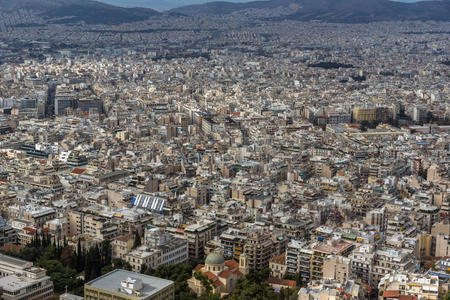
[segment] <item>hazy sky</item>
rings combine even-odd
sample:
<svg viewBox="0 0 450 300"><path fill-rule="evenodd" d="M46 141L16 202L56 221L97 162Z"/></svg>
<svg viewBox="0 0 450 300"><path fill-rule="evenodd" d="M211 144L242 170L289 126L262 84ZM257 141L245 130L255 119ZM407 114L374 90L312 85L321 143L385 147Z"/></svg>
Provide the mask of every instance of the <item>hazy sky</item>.
<svg viewBox="0 0 450 300"><path fill-rule="evenodd" d="M214 2L211 0L98 0L98 1L118 6L127 7L143 7L152 8L161 11L183 6L208 2ZM249 2L249 0L222 0L220 1L233 2Z"/></svg>
<svg viewBox="0 0 450 300"><path fill-rule="evenodd" d="M98 1L118 6L127 7L143 7L152 8L161 11L167 10L173 8L187 5L203 3L208 2L213 2L213 0L98 0ZM222 0L220 1L235 2L248 2L251 0ZM403 2L417 2L417 0L396 0Z"/></svg>

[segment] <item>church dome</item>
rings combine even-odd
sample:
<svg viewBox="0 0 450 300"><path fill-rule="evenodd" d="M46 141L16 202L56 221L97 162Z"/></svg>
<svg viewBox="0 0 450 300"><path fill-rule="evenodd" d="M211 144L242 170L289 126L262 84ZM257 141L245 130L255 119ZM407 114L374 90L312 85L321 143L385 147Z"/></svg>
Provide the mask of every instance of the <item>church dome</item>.
<svg viewBox="0 0 450 300"><path fill-rule="evenodd" d="M209 254L208 255L205 261L205 264L212 265L221 265L225 263L225 261L222 255L221 255L217 253L213 252Z"/></svg>

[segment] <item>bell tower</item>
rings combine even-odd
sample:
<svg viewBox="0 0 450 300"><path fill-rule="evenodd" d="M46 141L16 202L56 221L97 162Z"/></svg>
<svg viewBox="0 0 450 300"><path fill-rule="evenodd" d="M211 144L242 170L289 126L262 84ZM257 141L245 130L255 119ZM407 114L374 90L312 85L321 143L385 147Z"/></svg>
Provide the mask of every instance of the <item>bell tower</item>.
<svg viewBox="0 0 450 300"><path fill-rule="evenodd" d="M249 272L248 259L246 254L244 253L240 255L239 260L239 271L245 275L247 275Z"/></svg>

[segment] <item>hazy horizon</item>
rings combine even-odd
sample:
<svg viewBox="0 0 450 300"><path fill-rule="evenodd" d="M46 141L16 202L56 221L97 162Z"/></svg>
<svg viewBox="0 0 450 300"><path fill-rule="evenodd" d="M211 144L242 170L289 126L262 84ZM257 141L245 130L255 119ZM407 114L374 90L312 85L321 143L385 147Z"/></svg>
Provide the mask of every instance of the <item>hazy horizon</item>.
<svg viewBox="0 0 450 300"><path fill-rule="evenodd" d="M204 0L97 0L101 2L123 7L140 7L151 8L159 11L163 11L168 10L179 7L189 5L200 4L210 2L214 2L218 0L210 0L212 1ZM252 2L248 0L227 0L223 2L233 2L237 3Z"/></svg>
<svg viewBox="0 0 450 300"><path fill-rule="evenodd" d="M188 5L199 4L210 2L215 2L219 1L224 2L229 2L240 3L256 1L269 1L267 0L98 0L98 1L109 4L117 6L126 7L140 7L151 8L159 11L163 11L168 10L179 7ZM417 0L394 0L400 2L420 2Z"/></svg>

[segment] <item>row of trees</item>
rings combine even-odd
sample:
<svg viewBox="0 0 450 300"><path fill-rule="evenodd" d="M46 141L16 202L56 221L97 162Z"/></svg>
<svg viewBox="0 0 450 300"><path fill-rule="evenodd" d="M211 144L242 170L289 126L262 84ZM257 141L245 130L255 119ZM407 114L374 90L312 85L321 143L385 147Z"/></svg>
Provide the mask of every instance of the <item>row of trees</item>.
<svg viewBox="0 0 450 300"><path fill-rule="evenodd" d="M229 297L230 300L267 300L271 299L286 300L297 299L297 295L298 289L296 288L288 289L288 288L279 290L279 293L275 293L275 292L270 285L265 282L270 277L270 269L264 269L260 271L251 271L243 280L238 283L238 286Z"/></svg>
<svg viewBox="0 0 450 300"><path fill-rule="evenodd" d="M76 250L64 240L61 244L53 239L47 234L36 234L31 243L25 247L10 247L4 254L30 261L36 265L47 270L47 275L49 275L54 284L54 289L56 293L63 292L67 289L78 295L82 295L84 283L94 279L114 269L119 268L131 270L131 266L127 263L119 259L112 259L110 242L106 240L99 245L92 246L88 249L84 249L81 245L81 240L78 240Z"/></svg>
<svg viewBox="0 0 450 300"><path fill-rule="evenodd" d="M30 261L36 265L45 269L53 282L55 292L60 293L66 290L78 295L83 295L84 283L92 280L115 269L121 269L132 270L131 265L120 259L111 258L112 251L110 242L106 240L99 245L92 246L88 249L84 249L79 239L75 249L64 240L61 244L53 239L47 234L35 235L31 243L26 247L10 247L4 254ZM199 297L189 289L187 281L192 275L192 271L197 262L191 264L160 265L155 269L143 267L141 273L174 281L175 285L175 300L192 300L196 299L211 300L219 300L218 296L212 294L212 284L208 278L199 272L195 272L194 276L200 280L207 290L207 294ZM239 282L237 287L233 293L226 298L236 300L294 299L296 291L292 289L279 291L278 295L266 282L270 274L269 268L264 270L250 272L244 279ZM140 240L135 238L136 247L140 244ZM296 278L290 278L299 281L300 277ZM297 282L300 286L302 282Z"/></svg>

